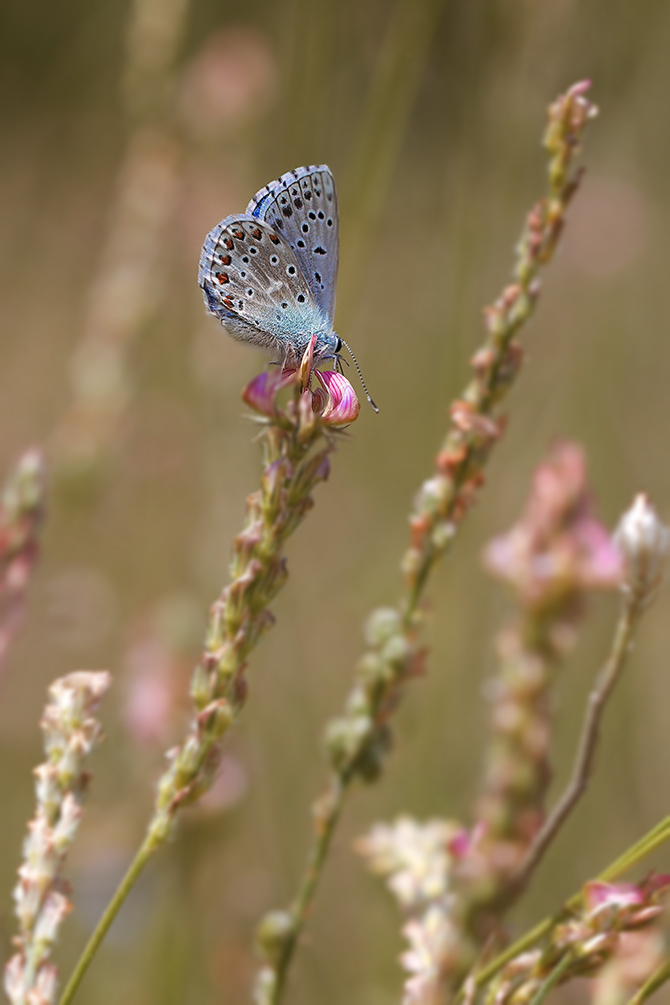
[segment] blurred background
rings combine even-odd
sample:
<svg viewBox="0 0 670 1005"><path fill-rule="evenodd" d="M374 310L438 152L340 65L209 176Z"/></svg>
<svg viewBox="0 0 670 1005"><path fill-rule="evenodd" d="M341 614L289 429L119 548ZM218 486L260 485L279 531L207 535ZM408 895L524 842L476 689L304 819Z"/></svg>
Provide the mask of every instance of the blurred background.
<svg viewBox="0 0 670 1005"><path fill-rule="evenodd" d="M195 273L204 234L272 178L302 163L329 163L340 191L341 245L337 327L355 350L381 415L365 408L334 460L330 482L317 490L316 508L289 546L290 581L274 606L277 624L253 656L248 706L227 745L222 778L204 806L183 816L177 838L150 866L97 959L79 996L91 1005L246 1002L253 970L253 931L260 914L290 898L307 851L311 802L326 777L319 751L324 722L339 710L362 646L361 624L372 606L397 600L410 499L430 468L446 424L448 404L467 378L467 362L483 333L481 311L506 281L524 214L543 189L545 160L540 144L548 101L575 80L590 77L601 116L588 132L583 159L589 168L535 318L523 337L530 359L510 402L511 425L492 462L487 489L430 588L429 675L412 686L397 716L395 753L381 782L351 799L293 976L290 1001L382 1005L398 1001L400 941L396 909L351 850L352 840L374 821L401 813L468 818L481 765L482 685L495 666L491 640L509 612L509 599L480 566L481 547L516 519L533 469L555 438L574 438L586 447L599 516L611 527L640 488L670 517L669 402L670 133L670 9L667 4L511 0L260 0L240 6L205 0L60 0L8 0L0 8L0 309L0 469L7 472L25 446L44 445L52 469L47 524L23 630L14 642L0 681L1 923L5 954L14 928L10 895L33 799L31 769L42 757L38 722L49 681L76 668L109 668L116 682L102 712L108 741L94 757L92 797L70 865L77 909L65 926L58 959L66 973L142 836L164 751L184 730L188 675L198 655L208 606L226 581L231 536L241 527L245 495L258 483L258 453L238 395L265 359L231 340L204 311ZM519 926L535 921L668 811L668 590L643 624L635 656L608 718L592 790L542 867L535 890L516 913ZM560 685L556 754L557 779L565 779L590 682L607 648L617 599L596 599Z"/></svg>

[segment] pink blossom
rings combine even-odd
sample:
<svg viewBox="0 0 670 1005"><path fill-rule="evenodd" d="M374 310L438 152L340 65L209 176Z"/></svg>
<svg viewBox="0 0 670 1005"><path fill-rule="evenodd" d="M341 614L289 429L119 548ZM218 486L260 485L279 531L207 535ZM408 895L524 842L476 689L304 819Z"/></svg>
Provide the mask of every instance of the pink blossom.
<svg viewBox="0 0 670 1005"><path fill-rule="evenodd" d="M313 340L306 352L299 373L299 378L305 385L302 393L310 397L304 400L308 409L311 402L311 410L319 416L323 422L332 427L346 426L355 420L359 414L360 404L352 386L345 376L336 371L321 371L315 368L309 370L313 353ZM296 369L286 369L282 371L277 370L270 372L264 372L255 377L243 391L242 398L253 409L270 418L277 418L280 413L276 401L277 394L296 380ZM313 390L309 386L313 374L321 384Z"/></svg>
<svg viewBox="0 0 670 1005"><path fill-rule="evenodd" d="M270 371L265 371L255 377L244 389L242 395L243 401L255 410L269 417L273 417L277 415L276 397L280 390L291 385L294 381L295 370L282 370L277 369Z"/></svg>
<svg viewBox="0 0 670 1005"><path fill-rule="evenodd" d="M484 556L488 568L496 575L506 580L516 589L524 603L535 606L595 589L613 588L620 583L622 564L621 557L607 530L594 516L587 482L585 460L582 449L575 443L562 443L555 446L549 456L535 471L531 491L522 517L509 531L490 542Z"/></svg>
<svg viewBox="0 0 670 1005"><path fill-rule="evenodd" d="M359 416L360 404L352 386L345 376L336 371L320 371L315 369L314 372L327 396L322 408L317 408L323 421L334 427L346 425L354 421ZM313 406L321 389L317 388L314 394Z"/></svg>

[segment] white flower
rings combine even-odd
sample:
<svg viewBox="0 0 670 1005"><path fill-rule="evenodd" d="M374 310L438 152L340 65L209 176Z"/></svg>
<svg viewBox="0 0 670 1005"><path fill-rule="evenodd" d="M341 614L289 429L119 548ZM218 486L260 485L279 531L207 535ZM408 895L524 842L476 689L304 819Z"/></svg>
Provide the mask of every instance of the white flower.
<svg viewBox="0 0 670 1005"><path fill-rule="evenodd" d="M444 898L450 889L452 866L454 859L449 849L450 842L462 829L454 822L435 820L422 824L408 817L401 817L393 824L376 824L368 834L357 842L357 849L366 859L371 870L386 879L389 888L405 911L413 912L429 903Z"/></svg>

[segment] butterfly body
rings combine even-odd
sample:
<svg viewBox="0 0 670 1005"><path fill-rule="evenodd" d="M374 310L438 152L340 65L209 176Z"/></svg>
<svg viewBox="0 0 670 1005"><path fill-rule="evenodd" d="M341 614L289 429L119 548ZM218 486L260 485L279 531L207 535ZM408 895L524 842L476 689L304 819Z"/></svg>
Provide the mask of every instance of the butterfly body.
<svg viewBox="0 0 670 1005"><path fill-rule="evenodd" d="M315 361L337 358L342 343L333 329L339 245L336 192L331 173L325 165L298 168L266 186L253 197L245 213L224 218L206 237L200 259L199 282L207 310L219 319L233 337L268 350L283 366L297 366L313 336L317 336L314 352Z"/></svg>

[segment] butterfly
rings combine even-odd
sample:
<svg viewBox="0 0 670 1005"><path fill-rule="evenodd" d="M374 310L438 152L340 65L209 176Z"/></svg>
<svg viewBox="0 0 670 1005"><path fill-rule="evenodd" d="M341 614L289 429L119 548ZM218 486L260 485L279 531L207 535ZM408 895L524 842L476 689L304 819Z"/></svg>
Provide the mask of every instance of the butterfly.
<svg viewBox="0 0 670 1005"><path fill-rule="evenodd" d="M269 350L282 368L297 368L315 334L314 364L332 360L335 367L341 368L340 354L343 344L352 356L368 398L374 408L353 353L333 329L339 250L339 233L336 190L333 177L327 165L298 167L265 186L251 199L245 213L226 217L207 235L201 253L198 279L207 311L214 315L234 338Z"/></svg>

